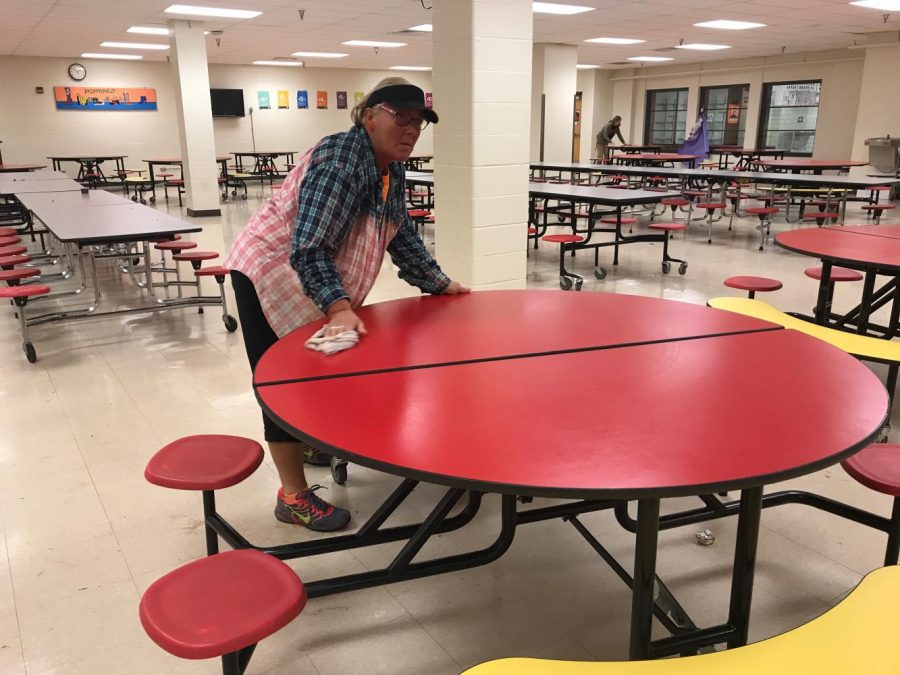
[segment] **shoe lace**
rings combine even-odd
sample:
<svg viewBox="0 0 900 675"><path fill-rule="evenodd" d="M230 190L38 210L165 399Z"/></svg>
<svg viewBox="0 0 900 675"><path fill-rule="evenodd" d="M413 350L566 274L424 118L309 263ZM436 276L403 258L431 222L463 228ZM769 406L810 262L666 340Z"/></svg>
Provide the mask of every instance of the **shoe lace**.
<svg viewBox="0 0 900 675"><path fill-rule="evenodd" d="M315 490L328 489L320 484L316 484L309 487L308 497L310 508L318 515L325 515L332 506L315 494Z"/></svg>

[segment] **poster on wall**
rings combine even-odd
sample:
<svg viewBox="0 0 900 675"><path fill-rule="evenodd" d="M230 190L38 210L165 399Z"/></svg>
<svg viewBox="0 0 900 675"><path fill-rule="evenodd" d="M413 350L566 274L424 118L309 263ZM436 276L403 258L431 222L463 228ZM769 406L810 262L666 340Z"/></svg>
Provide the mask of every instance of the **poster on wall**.
<svg viewBox="0 0 900 675"><path fill-rule="evenodd" d="M286 90L277 90L277 103L278 109L289 109L289 92Z"/></svg>
<svg viewBox="0 0 900 675"><path fill-rule="evenodd" d="M308 94L307 90L297 90L297 109L306 109L309 107Z"/></svg>
<svg viewBox="0 0 900 675"><path fill-rule="evenodd" d="M739 124L740 120L740 108L738 104L727 104L726 123L731 125L735 124Z"/></svg>
<svg viewBox="0 0 900 675"><path fill-rule="evenodd" d="M346 91L336 91L336 104L338 109L347 109L348 100Z"/></svg>
<svg viewBox="0 0 900 675"><path fill-rule="evenodd" d="M257 91L258 106L260 110L266 109L270 109L270 99L268 91Z"/></svg>
<svg viewBox="0 0 900 675"><path fill-rule="evenodd" d="M317 93L317 109L328 109L328 96L326 91L318 90Z"/></svg>
<svg viewBox="0 0 900 675"><path fill-rule="evenodd" d="M365 92L359 91L355 91L354 94L354 105L358 104L364 100L365 96Z"/></svg>
<svg viewBox="0 0 900 675"><path fill-rule="evenodd" d="M425 95L425 106L428 110L429 109L433 108L433 94L430 92L426 92Z"/></svg>
<svg viewBox="0 0 900 675"><path fill-rule="evenodd" d="M112 110L116 111L133 110L157 110L157 101L155 88L121 88L54 86L54 93L56 108L70 110Z"/></svg>

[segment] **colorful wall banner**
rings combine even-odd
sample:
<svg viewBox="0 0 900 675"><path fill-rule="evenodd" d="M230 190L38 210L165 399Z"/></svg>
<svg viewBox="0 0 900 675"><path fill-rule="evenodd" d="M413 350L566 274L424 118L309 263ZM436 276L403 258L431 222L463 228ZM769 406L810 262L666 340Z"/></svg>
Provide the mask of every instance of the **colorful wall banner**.
<svg viewBox="0 0 900 675"><path fill-rule="evenodd" d="M308 94L307 90L298 90L296 98L297 98L297 109L306 109L309 107Z"/></svg>
<svg viewBox="0 0 900 675"><path fill-rule="evenodd" d="M318 90L317 93L317 109L328 109L328 96L326 91Z"/></svg>
<svg viewBox="0 0 900 675"><path fill-rule="evenodd" d="M346 91L337 91L336 93L337 109L347 109L348 100Z"/></svg>
<svg viewBox="0 0 900 675"><path fill-rule="evenodd" d="M364 100L365 96L365 92L359 91L355 91L354 94L354 105L358 104Z"/></svg>
<svg viewBox="0 0 900 675"><path fill-rule="evenodd" d="M122 88L55 86L54 91L56 109L77 110L112 110L116 111L135 110L157 110L157 101L155 88Z"/></svg>
<svg viewBox="0 0 900 675"><path fill-rule="evenodd" d="M277 90L277 105L279 109L289 109L289 92L286 90Z"/></svg>
<svg viewBox="0 0 900 675"><path fill-rule="evenodd" d="M258 106L260 110L266 109L270 109L270 99L268 91L257 91Z"/></svg>
<svg viewBox="0 0 900 675"><path fill-rule="evenodd" d="M428 110L429 109L433 108L433 94L430 92L426 92L425 95L425 106Z"/></svg>

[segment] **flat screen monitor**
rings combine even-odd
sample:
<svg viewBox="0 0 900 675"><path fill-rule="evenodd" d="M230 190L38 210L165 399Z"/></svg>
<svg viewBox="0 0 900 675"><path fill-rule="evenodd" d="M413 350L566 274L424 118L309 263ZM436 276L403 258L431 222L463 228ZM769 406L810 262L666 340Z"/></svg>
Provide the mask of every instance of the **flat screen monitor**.
<svg viewBox="0 0 900 675"><path fill-rule="evenodd" d="M241 117L245 116L243 93L243 89L210 89L212 115L215 117Z"/></svg>

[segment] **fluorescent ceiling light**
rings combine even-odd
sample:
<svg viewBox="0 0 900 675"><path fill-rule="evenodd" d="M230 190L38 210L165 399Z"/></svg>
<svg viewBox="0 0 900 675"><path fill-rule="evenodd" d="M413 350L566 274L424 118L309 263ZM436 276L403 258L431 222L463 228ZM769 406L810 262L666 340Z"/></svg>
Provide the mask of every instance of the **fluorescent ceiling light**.
<svg viewBox="0 0 900 675"><path fill-rule="evenodd" d="M304 66L303 62L299 61L278 61L262 60L258 60L251 63L254 65L275 66Z"/></svg>
<svg viewBox="0 0 900 675"><path fill-rule="evenodd" d="M174 4L164 10L165 13L224 18L247 19L254 18L262 14L262 12L256 11L187 5Z"/></svg>
<svg viewBox="0 0 900 675"><path fill-rule="evenodd" d="M392 48L406 46L407 43L395 42L369 41L370 40L351 40L341 43L348 46L374 47Z"/></svg>
<svg viewBox="0 0 900 675"><path fill-rule="evenodd" d="M80 55L84 58L105 59L132 60L139 60L144 57L140 55L128 54L100 53L85 52Z"/></svg>
<svg viewBox="0 0 900 675"><path fill-rule="evenodd" d="M862 7L867 8L891 12L892 11L900 11L900 0L857 0L859 1L850 2L849 4Z"/></svg>
<svg viewBox="0 0 900 675"><path fill-rule="evenodd" d="M598 65L581 64L577 64L576 67L577 70L580 70L597 69L601 67Z"/></svg>
<svg viewBox="0 0 900 675"><path fill-rule="evenodd" d="M147 50L164 50L169 49L169 45L146 43L119 42L111 41L105 41L100 44L101 47L110 48L138 49Z"/></svg>
<svg viewBox="0 0 900 675"><path fill-rule="evenodd" d="M533 13L542 13L562 15L572 15L594 10L596 8L581 6L569 5L541 2L533 2Z"/></svg>
<svg viewBox="0 0 900 675"><path fill-rule="evenodd" d="M422 24L420 25L414 26L408 29L408 30L412 31L431 32L434 30L432 24Z"/></svg>
<svg viewBox="0 0 900 675"><path fill-rule="evenodd" d="M726 20L715 20L711 21L693 24L696 27L733 30L739 30L766 27L766 24L740 21Z"/></svg>
<svg viewBox="0 0 900 675"><path fill-rule="evenodd" d="M640 39L622 38L608 37L601 37L584 40L585 42L606 44L623 45L628 45L642 43L647 41Z"/></svg>
<svg viewBox="0 0 900 675"><path fill-rule="evenodd" d="M132 33L155 35L160 35L169 36L169 28L149 27L137 26L133 26L127 29L127 32Z"/></svg>
<svg viewBox="0 0 900 675"><path fill-rule="evenodd" d="M419 66L405 66L400 65L396 66L392 66L388 69L393 70L416 71L431 71L432 69L431 67Z"/></svg>
<svg viewBox="0 0 900 675"><path fill-rule="evenodd" d="M341 58L349 55L345 53L319 52L307 52L299 51L291 54L293 56L311 58L326 58L330 59L335 58Z"/></svg>
<svg viewBox="0 0 900 675"><path fill-rule="evenodd" d="M651 56L639 56L637 57L630 57L626 60L632 61L651 62L659 62L670 61L674 59L669 57Z"/></svg>
<svg viewBox="0 0 900 675"><path fill-rule="evenodd" d="M678 45L677 48L684 49L706 51L710 51L726 49L731 47L728 45L709 44L699 43L687 43L689 44Z"/></svg>

